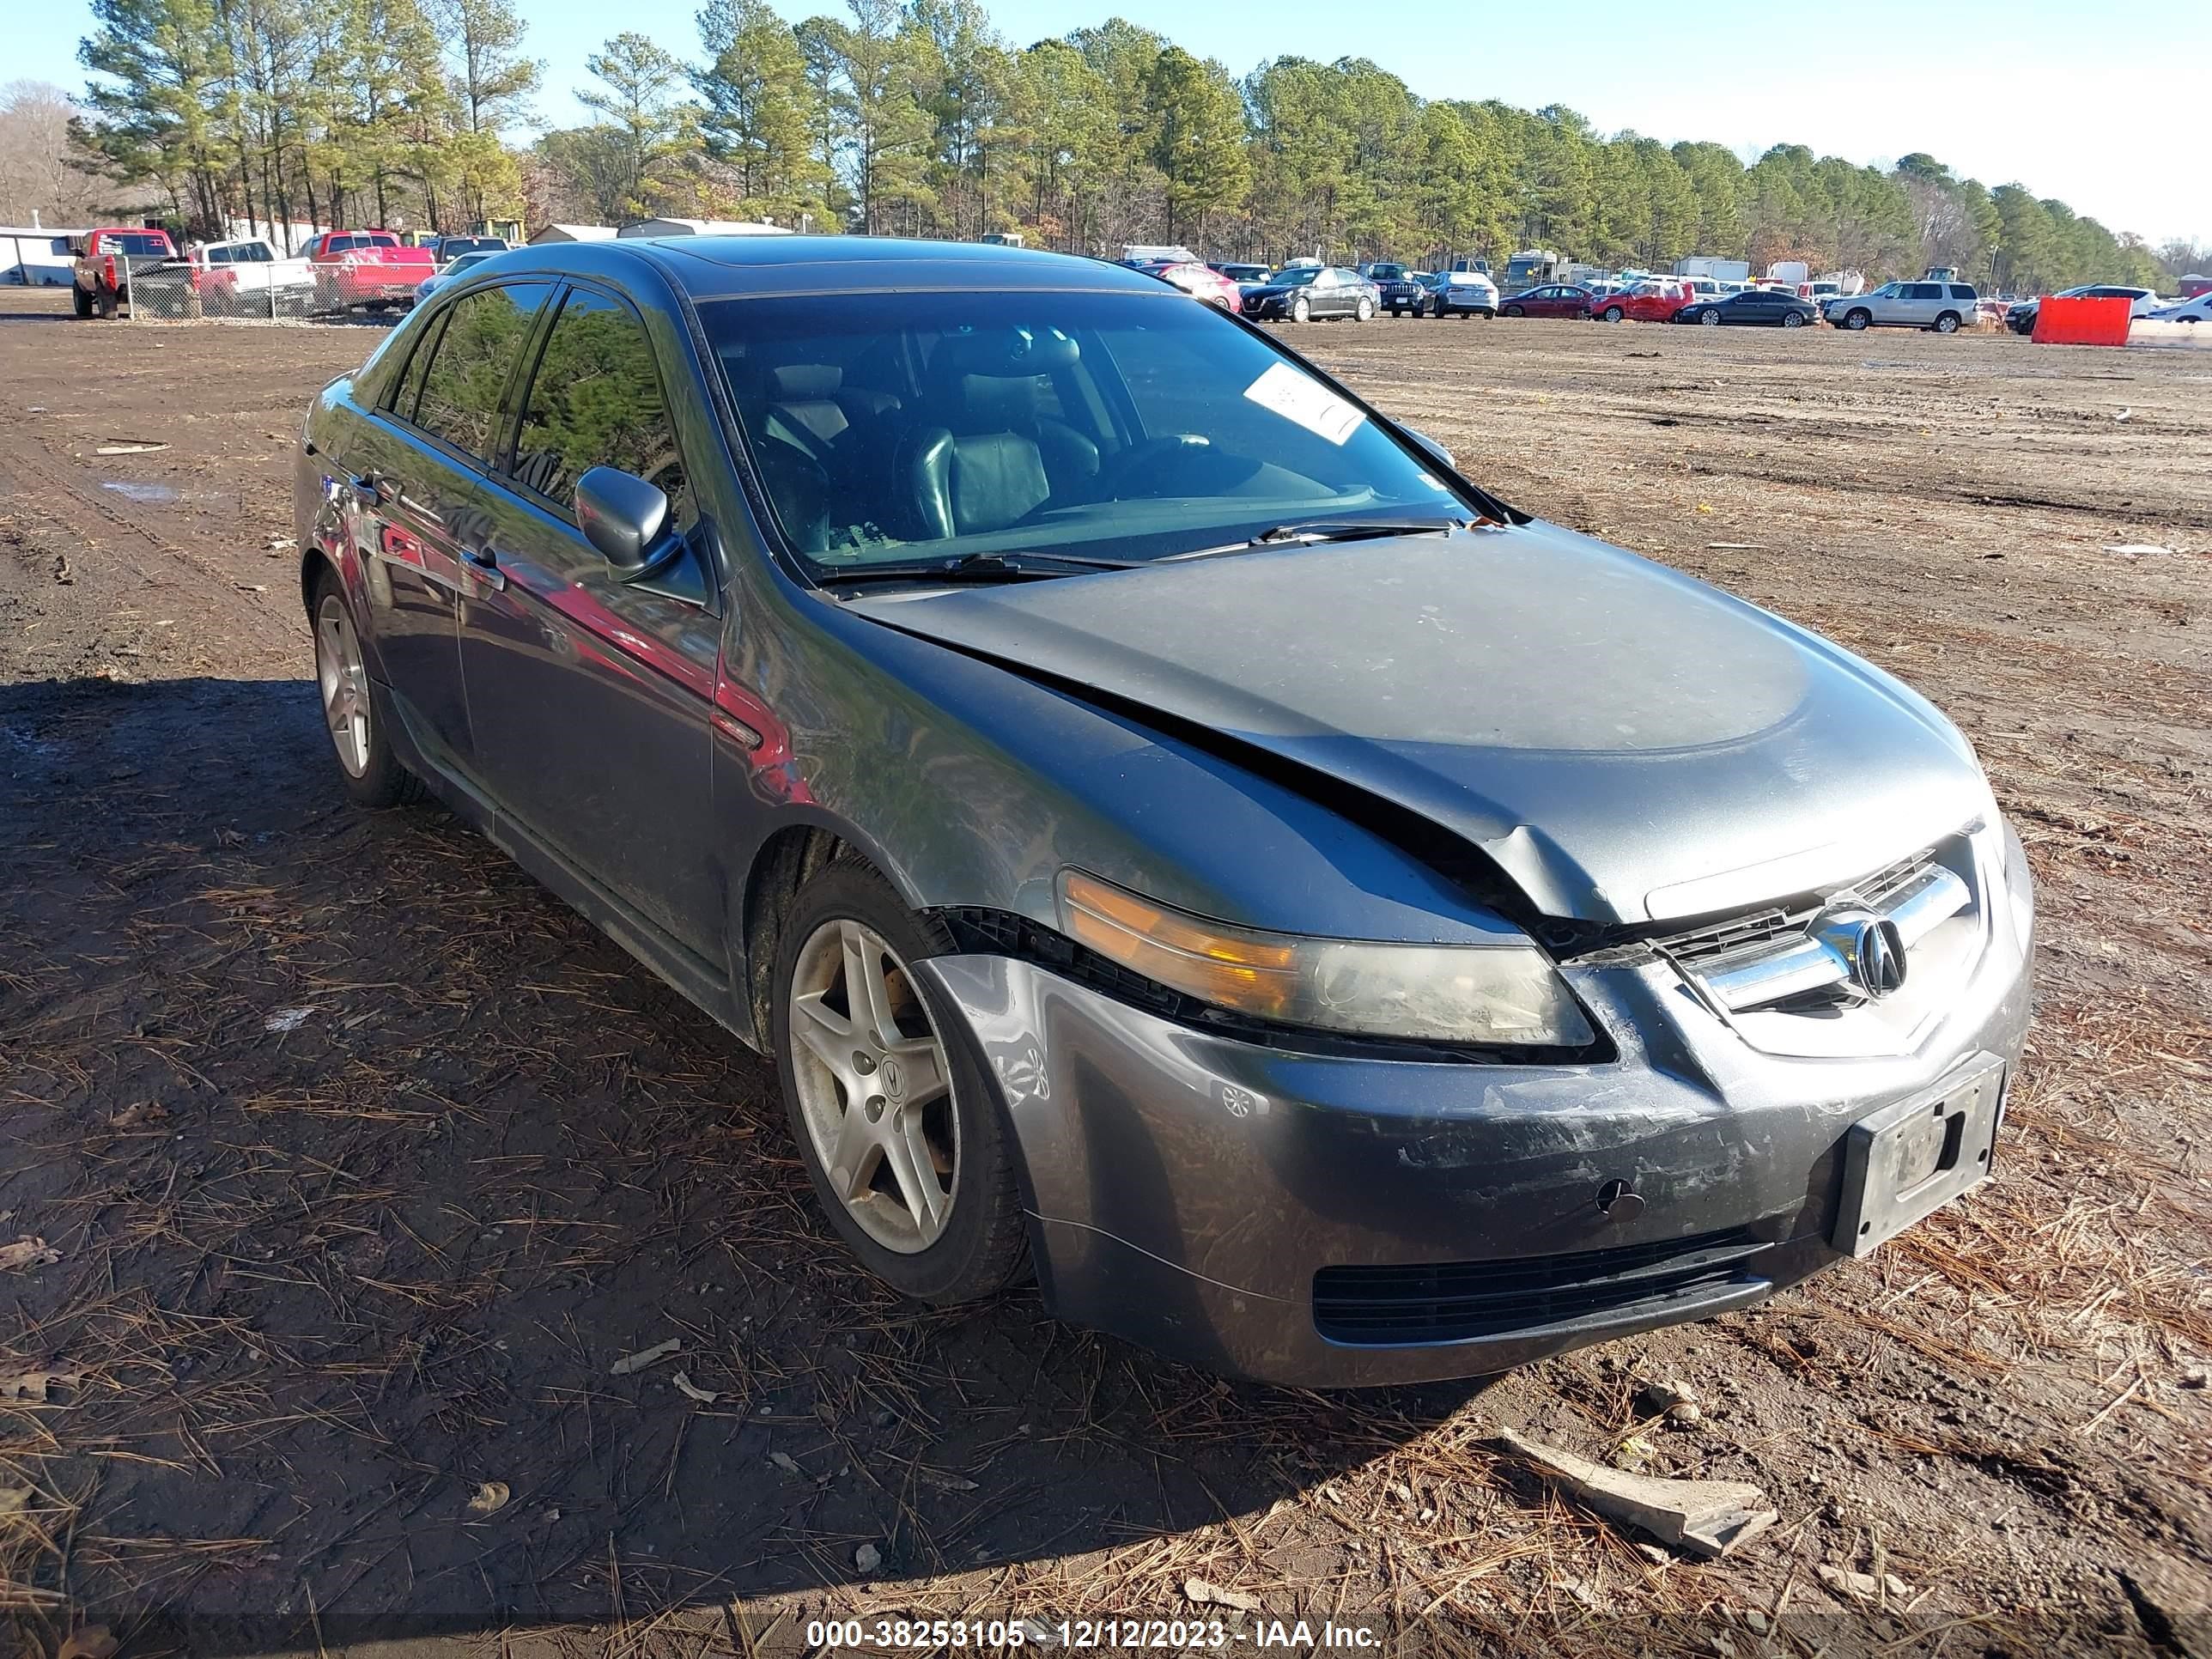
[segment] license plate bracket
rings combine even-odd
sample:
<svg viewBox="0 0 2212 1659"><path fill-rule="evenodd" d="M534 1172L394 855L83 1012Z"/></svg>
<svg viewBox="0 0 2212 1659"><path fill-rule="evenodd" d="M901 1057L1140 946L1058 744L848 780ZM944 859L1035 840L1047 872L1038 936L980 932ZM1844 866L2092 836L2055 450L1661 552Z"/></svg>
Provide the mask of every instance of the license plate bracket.
<svg viewBox="0 0 2212 1659"><path fill-rule="evenodd" d="M1901 1231L1989 1177L2005 1080L2004 1063L1993 1059L1931 1091L1896 1102L1854 1123L1844 1137L1842 1196L1830 1243L1840 1252L1863 1258Z"/></svg>

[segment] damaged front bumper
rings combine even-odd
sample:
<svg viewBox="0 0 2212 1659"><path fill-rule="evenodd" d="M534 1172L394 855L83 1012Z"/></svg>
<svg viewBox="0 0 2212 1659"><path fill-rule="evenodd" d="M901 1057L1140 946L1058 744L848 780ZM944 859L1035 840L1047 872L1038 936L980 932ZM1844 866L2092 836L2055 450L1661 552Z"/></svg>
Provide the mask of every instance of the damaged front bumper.
<svg viewBox="0 0 2212 1659"><path fill-rule="evenodd" d="M1054 1312L1222 1374L1314 1388L1406 1382L1494 1372L1588 1343L1753 1304L1844 1254L1832 1243L1856 1123L1915 1097L1936 1101L2010 1073L2027 1025L2030 925L2026 905L1999 905L1978 963L1911 1053L1849 1058L1782 1056L1755 1048L1665 963L1562 969L1620 1051L1607 1064L1504 1065L1291 1052L1177 1024L1025 960L975 953L918 964L964 1022L1000 1092L1018 1141L1039 1275Z"/></svg>

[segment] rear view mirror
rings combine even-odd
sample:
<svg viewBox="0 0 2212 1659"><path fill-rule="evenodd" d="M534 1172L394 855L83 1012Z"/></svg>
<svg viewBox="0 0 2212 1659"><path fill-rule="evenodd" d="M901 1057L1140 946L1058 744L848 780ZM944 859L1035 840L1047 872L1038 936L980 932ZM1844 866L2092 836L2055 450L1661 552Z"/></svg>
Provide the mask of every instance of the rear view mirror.
<svg viewBox="0 0 2212 1659"><path fill-rule="evenodd" d="M1455 462L1451 452L1434 439L1417 428L1404 427L1402 430L1416 445L1448 471L1455 471Z"/></svg>
<svg viewBox="0 0 2212 1659"><path fill-rule="evenodd" d="M631 474L603 465L588 469L574 485L574 502L577 520L586 538L620 572L635 572L646 567L667 525L669 498L659 488Z"/></svg>

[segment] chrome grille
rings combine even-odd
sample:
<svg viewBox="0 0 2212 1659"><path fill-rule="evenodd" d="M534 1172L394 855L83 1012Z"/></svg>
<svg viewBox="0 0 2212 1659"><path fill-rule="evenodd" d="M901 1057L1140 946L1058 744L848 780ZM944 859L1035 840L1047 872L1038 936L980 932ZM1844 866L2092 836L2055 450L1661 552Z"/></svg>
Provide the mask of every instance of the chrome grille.
<svg viewBox="0 0 2212 1659"><path fill-rule="evenodd" d="M1653 941L1656 946L1692 977L1706 994L1733 1013L1802 1001L1855 998L1858 994L1844 934L1871 918L1893 922L1907 951L1936 927L1972 904L1973 897L1965 880L1931 848L1899 860L1802 905L1771 907Z"/></svg>

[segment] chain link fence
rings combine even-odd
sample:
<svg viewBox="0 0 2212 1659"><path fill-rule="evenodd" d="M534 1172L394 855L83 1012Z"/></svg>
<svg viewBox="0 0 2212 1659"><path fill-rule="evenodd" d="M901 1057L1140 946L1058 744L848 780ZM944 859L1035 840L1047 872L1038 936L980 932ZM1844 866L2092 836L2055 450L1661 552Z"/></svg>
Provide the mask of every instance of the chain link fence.
<svg viewBox="0 0 2212 1659"><path fill-rule="evenodd" d="M118 259L113 262L113 285L100 273L89 294L80 286L76 303L80 314L124 314L132 320L161 322L338 323L388 324L398 320L413 305L417 278L410 271L397 276L365 262L313 262L301 258L228 265L202 265L179 259Z"/></svg>

